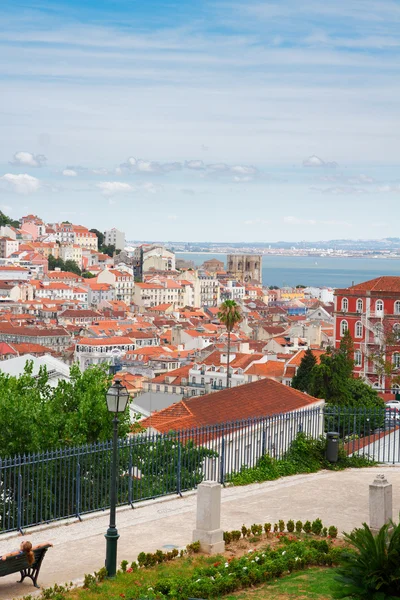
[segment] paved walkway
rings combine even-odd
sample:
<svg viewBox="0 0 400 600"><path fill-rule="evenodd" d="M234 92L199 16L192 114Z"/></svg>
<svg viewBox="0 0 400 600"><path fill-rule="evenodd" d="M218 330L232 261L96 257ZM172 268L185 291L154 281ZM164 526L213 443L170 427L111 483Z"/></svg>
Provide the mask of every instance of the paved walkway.
<svg viewBox="0 0 400 600"><path fill-rule="evenodd" d="M227 529L239 529L244 522L248 527L253 523L276 522L280 519L311 520L320 517L326 526L335 525L342 531L348 531L368 520L368 487L377 473L385 473L393 488L393 515L396 520L400 510L400 466L390 467L386 466L340 472L323 471L315 474L293 476L276 481L224 489L222 493L222 528ZM85 573L92 573L104 565L105 551L104 534L108 525L108 513L84 516L82 522L76 521L28 530L23 539L30 539L34 545L48 540L54 544L45 557L39 579L40 584L44 587L68 581L80 581ZM168 545L183 547L190 542L195 523L196 495L193 491L182 498L174 497L137 505L134 510L124 507L117 512L117 524L120 535L118 550L118 561L126 559L132 562L140 551L153 551ZM16 584L17 575L12 575L0 579L0 600L8 600L26 594L32 593L34 589L28 579L22 584ZM17 548L21 539L20 535L13 533L0 535L0 555Z"/></svg>

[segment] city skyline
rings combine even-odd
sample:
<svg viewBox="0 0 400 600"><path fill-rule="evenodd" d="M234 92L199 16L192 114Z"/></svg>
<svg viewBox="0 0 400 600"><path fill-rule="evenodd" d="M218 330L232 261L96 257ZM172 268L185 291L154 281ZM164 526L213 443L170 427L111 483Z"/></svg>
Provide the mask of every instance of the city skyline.
<svg viewBox="0 0 400 600"><path fill-rule="evenodd" d="M396 236L400 185L396 169L396 142L399 119L397 104L400 7L394 2L340 1L331 6L308 0L299 7L293 0L282 4L267 2L160 2L134 3L126 1L42 2L37 6L31 0L5 3L2 29L0 124L3 132L0 148L0 208L14 219L28 212L41 215L48 221L72 220L103 230L112 225L126 232L127 239L182 239L220 242L376 238Z"/></svg>

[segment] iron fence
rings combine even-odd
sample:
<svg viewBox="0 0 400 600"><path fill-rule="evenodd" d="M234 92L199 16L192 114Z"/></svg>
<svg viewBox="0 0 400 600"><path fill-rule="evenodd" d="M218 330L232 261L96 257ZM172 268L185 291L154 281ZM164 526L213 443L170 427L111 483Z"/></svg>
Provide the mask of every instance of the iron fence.
<svg viewBox="0 0 400 600"><path fill-rule="evenodd" d="M161 434L149 433L135 435L118 441L118 505L132 505L141 501L171 494L178 494L195 488L204 479L225 483L231 475L245 466L255 466L260 457L267 454L277 459L282 458L299 432L317 438L326 431L339 431L346 452L369 457L380 462L400 462L400 420L397 411L373 411L319 407L311 409L254 419ZM0 532L24 529L28 527L107 509L109 507L112 452L112 441L77 447L72 447L39 453L0 459Z"/></svg>

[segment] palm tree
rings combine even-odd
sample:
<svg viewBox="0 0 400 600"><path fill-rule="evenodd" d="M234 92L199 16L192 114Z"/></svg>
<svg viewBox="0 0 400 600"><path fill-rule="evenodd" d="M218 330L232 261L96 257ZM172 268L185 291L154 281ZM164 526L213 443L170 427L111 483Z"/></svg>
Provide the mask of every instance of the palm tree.
<svg viewBox="0 0 400 600"><path fill-rule="evenodd" d="M231 387L230 386L231 374L229 369L230 365L230 351L231 333L236 324L237 324L242 320L242 316L240 308L238 304L233 300L227 300L223 302L219 308L218 317L221 323L225 325L228 334L227 355L227 388Z"/></svg>

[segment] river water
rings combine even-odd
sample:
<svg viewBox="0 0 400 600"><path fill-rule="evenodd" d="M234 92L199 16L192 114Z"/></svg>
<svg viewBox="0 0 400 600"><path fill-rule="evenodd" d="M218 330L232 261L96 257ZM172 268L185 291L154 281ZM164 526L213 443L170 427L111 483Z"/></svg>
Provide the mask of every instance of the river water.
<svg viewBox="0 0 400 600"><path fill-rule="evenodd" d="M366 258L313 257L264 255L262 272L263 280L263 285L290 286L302 285L322 287L326 286L340 288L371 279L384 275L400 276L400 259ZM195 266L199 266L206 260L213 258L223 261L226 266L226 254L210 253L176 253L177 258L194 261Z"/></svg>

